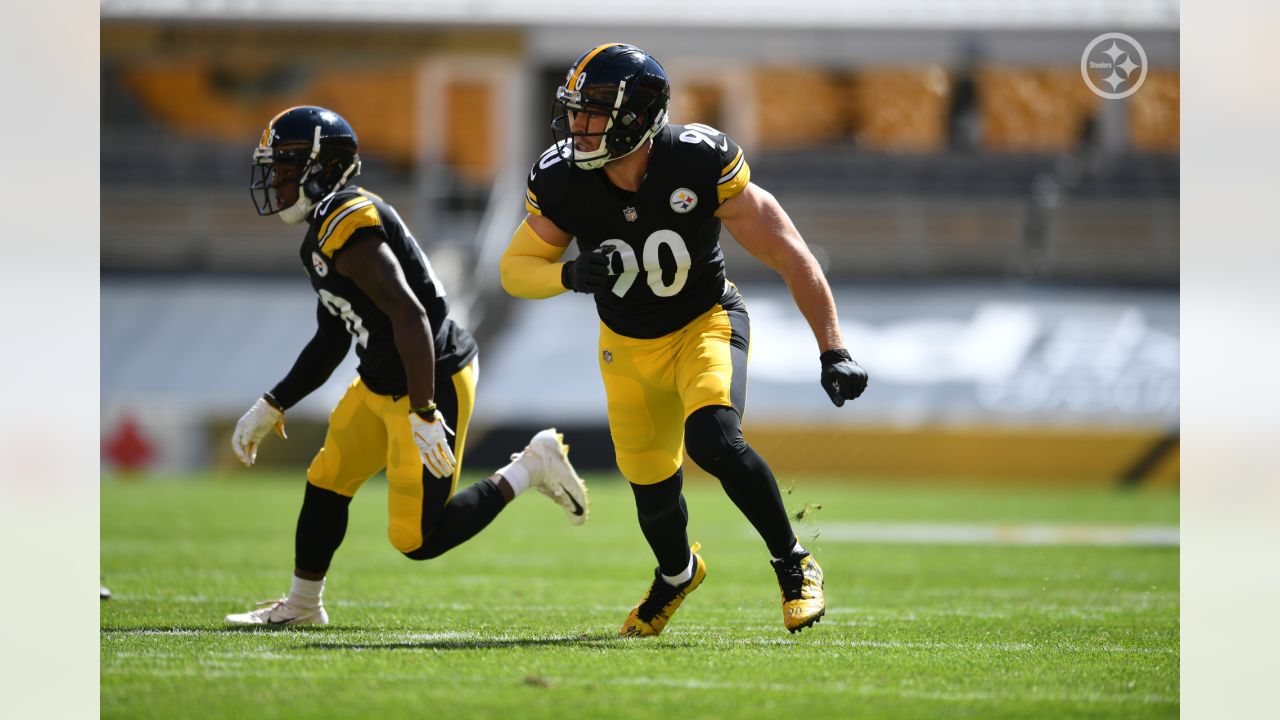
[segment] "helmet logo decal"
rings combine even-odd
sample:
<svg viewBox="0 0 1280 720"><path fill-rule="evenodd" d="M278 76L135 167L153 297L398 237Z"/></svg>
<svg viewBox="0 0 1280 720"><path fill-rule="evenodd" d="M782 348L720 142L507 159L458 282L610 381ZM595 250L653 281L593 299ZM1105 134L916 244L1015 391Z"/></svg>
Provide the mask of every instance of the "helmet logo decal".
<svg viewBox="0 0 1280 720"><path fill-rule="evenodd" d="M632 206L629 206L624 208L622 212L624 219L628 222L635 222L638 218L638 213L636 208Z"/></svg>
<svg viewBox="0 0 1280 720"><path fill-rule="evenodd" d="M693 191L686 188L679 188L671 194L669 201L670 207L677 213L687 213L696 207L698 200L697 196Z"/></svg>
<svg viewBox="0 0 1280 720"><path fill-rule="evenodd" d="M313 251L311 258L313 266L318 276L325 277L328 273L329 269L327 264L319 253Z"/></svg>

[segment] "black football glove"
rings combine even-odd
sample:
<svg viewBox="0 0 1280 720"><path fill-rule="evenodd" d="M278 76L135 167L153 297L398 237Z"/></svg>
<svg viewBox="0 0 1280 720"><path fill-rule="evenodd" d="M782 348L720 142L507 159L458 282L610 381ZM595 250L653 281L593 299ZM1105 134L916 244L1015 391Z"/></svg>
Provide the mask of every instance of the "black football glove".
<svg viewBox="0 0 1280 720"><path fill-rule="evenodd" d="M566 262L562 268L561 281L564 287L575 292L593 294L605 288L610 276L610 256L598 248L587 253L580 255L577 259Z"/></svg>
<svg viewBox="0 0 1280 720"><path fill-rule="evenodd" d="M835 406L840 407L847 401L860 397L868 383L868 373L856 363L845 349L832 349L821 354L820 359L822 367L821 374L821 384Z"/></svg>

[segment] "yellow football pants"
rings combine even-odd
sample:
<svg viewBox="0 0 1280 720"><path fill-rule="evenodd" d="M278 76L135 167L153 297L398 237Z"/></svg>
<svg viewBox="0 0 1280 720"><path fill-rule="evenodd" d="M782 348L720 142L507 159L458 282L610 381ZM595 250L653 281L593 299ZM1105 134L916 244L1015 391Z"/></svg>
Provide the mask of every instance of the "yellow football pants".
<svg viewBox="0 0 1280 720"><path fill-rule="evenodd" d="M371 392L359 378L353 381L331 413L324 444L308 468L307 479L312 484L351 498L369 477L385 467L388 484L388 535L393 547L405 554L421 547L432 525L453 495L462 469L467 432L474 405L479 360L474 359L458 372L437 371L435 401L442 416L456 432L451 444L457 464L452 478L439 479L426 472L408 424L409 397L394 398Z"/></svg>
<svg viewBox="0 0 1280 720"><path fill-rule="evenodd" d="M747 358L749 351L749 321L745 307L735 292L676 332L654 339L638 339L619 335L601 323L598 360L607 396L609 424L620 471L629 482L646 486L670 478L683 463L684 420L693 412L707 406L731 406L741 414L745 407Z"/></svg>

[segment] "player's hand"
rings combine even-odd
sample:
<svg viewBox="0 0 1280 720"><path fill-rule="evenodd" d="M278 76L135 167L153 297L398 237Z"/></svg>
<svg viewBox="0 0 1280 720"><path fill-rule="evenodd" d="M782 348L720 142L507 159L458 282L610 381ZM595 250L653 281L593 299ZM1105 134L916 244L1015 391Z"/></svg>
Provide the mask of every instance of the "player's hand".
<svg viewBox="0 0 1280 720"><path fill-rule="evenodd" d="M581 293L593 294L603 289L608 283L610 271L610 256L604 253L602 249L598 248L587 253L580 255L577 259L566 262L563 267L561 277L562 285L568 289Z"/></svg>
<svg viewBox="0 0 1280 720"><path fill-rule="evenodd" d="M424 464L434 477L444 479L452 476L456 467L455 457L448 443L447 433L452 433L438 410L432 409L425 417L416 411L411 411L408 417L414 441Z"/></svg>
<svg viewBox="0 0 1280 720"><path fill-rule="evenodd" d="M821 354L820 359L822 367L821 374L821 384L835 406L842 407L845 401L855 399L862 394L868 383L868 373L856 363L845 349L832 349Z"/></svg>
<svg viewBox="0 0 1280 720"><path fill-rule="evenodd" d="M262 396L254 404L237 422L232 439L232 448L239 460L246 466L252 466L255 461L259 443L272 428L282 438L287 438L284 427L284 413Z"/></svg>

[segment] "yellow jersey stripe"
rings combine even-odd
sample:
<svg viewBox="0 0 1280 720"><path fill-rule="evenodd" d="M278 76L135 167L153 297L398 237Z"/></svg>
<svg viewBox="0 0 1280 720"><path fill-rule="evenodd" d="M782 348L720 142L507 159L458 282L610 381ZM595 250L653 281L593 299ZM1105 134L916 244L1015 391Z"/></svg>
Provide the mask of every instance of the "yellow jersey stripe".
<svg viewBox="0 0 1280 720"><path fill-rule="evenodd" d="M344 218L353 213L364 208L372 207L373 202L366 198L359 198L356 204L347 203L327 221L326 219L326 224L333 222L328 231L319 236L318 244L323 247L326 242L342 224Z"/></svg>
<svg viewBox="0 0 1280 720"><path fill-rule="evenodd" d="M732 161L722 169L722 175L718 182L724 182L735 174L738 169L738 165L742 163L744 159L744 153L740 147L737 153Z"/></svg>
<svg viewBox="0 0 1280 720"><path fill-rule="evenodd" d="M571 90L575 90L578 77L585 67L597 54L610 47L622 45L622 43L613 42L603 44L590 51L574 69L566 81L566 89Z"/></svg>
<svg viewBox="0 0 1280 720"><path fill-rule="evenodd" d="M343 213L336 221L328 236L321 239L319 245L321 252L330 257L343 247L356 231L362 228L381 227L381 219L376 207L370 200L362 204L354 206Z"/></svg>
<svg viewBox="0 0 1280 720"><path fill-rule="evenodd" d="M317 233L321 243L328 234L331 226L335 219L354 204L362 202L369 202L368 198L358 195L344 203L329 214L322 224Z"/></svg>
<svg viewBox="0 0 1280 720"><path fill-rule="evenodd" d="M729 199L741 193L750 182L750 169L743 157L739 163L739 167L734 170L733 174L720 181L717 186L717 192L718 202L722 204Z"/></svg>

